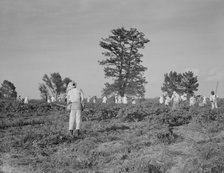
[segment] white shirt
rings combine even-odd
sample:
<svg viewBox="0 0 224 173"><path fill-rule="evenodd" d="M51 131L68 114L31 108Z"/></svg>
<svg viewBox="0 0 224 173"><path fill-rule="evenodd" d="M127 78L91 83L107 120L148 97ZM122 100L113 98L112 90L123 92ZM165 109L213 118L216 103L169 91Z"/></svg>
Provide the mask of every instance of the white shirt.
<svg viewBox="0 0 224 173"><path fill-rule="evenodd" d="M55 102L56 101L55 97L52 96L51 98L51 102Z"/></svg>
<svg viewBox="0 0 224 173"><path fill-rule="evenodd" d="M207 104L207 99L204 95L203 99L203 103L206 104Z"/></svg>
<svg viewBox="0 0 224 173"><path fill-rule="evenodd" d="M168 104L172 101L171 100L169 96L166 96L165 103L165 105L170 105Z"/></svg>
<svg viewBox="0 0 224 173"><path fill-rule="evenodd" d="M67 96L67 101L70 102L82 102L84 97L83 94L82 90L77 88L72 88L72 89L68 91Z"/></svg>
<svg viewBox="0 0 224 173"><path fill-rule="evenodd" d="M185 101L187 100L187 94L183 94L181 97L182 100Z"/></svg>
<svg viewBox="0 0 224 173"><path fill-rule="evenodd" d="M115 95L115 103L118 103L118 97L119 96Z"/></svg>
<svg viewBox="0 0 224 173"><path fill-rule="evenodd" d="M29 101L27 96L26 98L25 96L24 103L27 104L28 104L28 100Z"/></svg>
<svg viewBox="0 0 224 173"><path fill-rule="evenodd" d="M128 102L127 97L125 96L122 98L122 102L125 104L129 103Z"/></svg>
<svg viewBox="0 0 224 173"><path fill-rule="evenodd" d="M164 100L164 96L160 96L159 100L160 104L163 104Z"/></svg>
<svg viewBox="0 0 224 173"><path fill-rule="evenodd" d="M102 102L105 103L107 102L107 96L106 98L104 95L103 100Z"/></svg>
<svg viewBox="0 0 224 173"><path fill-rule="evenodd" d="M171 101L173 98L173 101L179 103L181 98L180 98L179 94L175 93L174 93L171 98Z"/></svg>
<svg viewBox="0 0 224 173"><path fill-rule="evenodd" d="M196 104L196 99L193 95L191 98L190 96L190 106L192 106Z"/></svg>
<svg viewBox="0 0 224 173"><path fill-rule="evenodd" d="M122 103L122 98L119 94L118 98L118 102L116 103Z"/></svg>
<svg viewBox="0 0 224 173"><path fill-rule="evenodd" d="M134 100L133 99L132 104L136 104L136 101Z"/></svg>
<svg viewBox="0 0 224 173"><path fill-rule="evenodd" d="M211 95L210 98L211 103L212 102L216 102L217 100L217 96L215 95Z"/></svg>

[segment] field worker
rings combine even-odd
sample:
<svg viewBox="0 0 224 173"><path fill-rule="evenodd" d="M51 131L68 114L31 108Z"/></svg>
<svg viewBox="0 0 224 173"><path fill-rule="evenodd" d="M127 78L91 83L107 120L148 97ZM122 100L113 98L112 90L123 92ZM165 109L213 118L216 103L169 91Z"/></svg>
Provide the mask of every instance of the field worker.
<svg viewBox="0 0 224 173"><path fill-rule="evenodd" d="M96 103L96 96L93 96L93 103Z"/></svg>
<svg viewBox="0 0 224 173"><path fill-rule="evenodd" d="M165 99L165 105L168 106L169 106L169 105L171 101L171 99L169 95L167 95Z"/></svg>
<svg viewBox="0 0 224 173"><path fill-rule="evenodd" d="M136 104L136 101L133 97L132 102L132 104Z"/></svg>
<svg viewBox="0 0 224 173"><path fill-rule="evenodd" d="M25 97L24 102L24 104L28 104L29 100L29 98L27 97Z"/></svg>
<svg viewBox="0 0 224 173"><path fill-rule="evenodd" d="M118 101L118 96L116 94L114 97L114 101L117 105Z"/></svg>
<svg viewBox="0 0 224 173"><path fill-rule="evenodd" d="M175 91L174 90L171 98L172 101L173 99L173 103L172 110L175 110L179 108L179 105L181 98L177 92Z"/></svg>
<svg viewBox="0 0 224 173"><path fill-rule="evenodd" d="M203 103L203 99L202 95L198 95L197 98L198 105L199 105L200 107L205 105Z"/></svg>
<svg viewBox="0 0 224 173"><path fill-rule="evenodd" d="M206 96L203 96L203 104L206 105L207 104L207 100Z"/></svg>
<svg viewBox="0 0 224 173"><path fill-rule="evenodd" d="M164 103L164 95L162 94L159 99L159 103L162 104Z"/></svg>
<svg viewBox="0 0 224 173"><path fill-rule="evenodd" d="M21 96L19 94L19 97L17 99L20 103L21 101Z"/></svg>
<svg viewBox="0 0 224 173"><path fill-rule="evenodd" d="M104 96L102 102L105 103L107 102L107 98L108 97Z"/></svg>
<svg viewBox="0 0 224 173"><path fill-rule="evenodd" d="M187 99L187 94L185 93L181 95L181 99L182 101L186 101Z"/></svg>
<svg viewBox="0 0 224 173"><path fill-rule="evenodd" d="M125 94L124 97L122 99L123 104L127 104L128 102L127 96Z"/></svg>
<svg viewBox="0 0 224 173"><path fill-rule="evenodd" d="M54 96L51 97L51 102L55 102L56 100Z"/></svg>
<svg viewBox="0 0 224 173"><path fill-rule="evenodd" d="M70 109L69 124L69 130L71 135L80 136L81 117L81 112L83 108L84 102L84 95L82 90L77 88L77 84L74 82L70 82L67 87L67 102L68 106L69 104L71 105ZM76 128L75 132L73 135L74 123L76 123L75 129Z"/></svg>
<svg viewBox="0 0 224 173"><path fill-rule="evenodd" d="M210 100L211 104L212 108L211 106L212 109L217 108L217 97L214 91L211 91Z"/></svg>
<svg viewBox="0 0 224 173"><path fill-rule="evenodd" d="M88 96L87 101L87 103L89 103L91 98L92 97Z"/></svg>
<svg viewBox="0 0 224 173"><path fill-rule="evenodd" d="M118 104L121 104L122 102L122 98L119 94L118 96Z"/></svg>
<svg viewBox="0 0 224 173"><path fill-rule="evenodd" d="M189 106L194 106L196 103L196 99L194 95L192 95L189 100Z"/></svg>
<svg viewBox="0 0 224 173"><path fill-rule="evenodd" d="M51 103L51 97L49 96L47 100L47 103Z"/></svg>

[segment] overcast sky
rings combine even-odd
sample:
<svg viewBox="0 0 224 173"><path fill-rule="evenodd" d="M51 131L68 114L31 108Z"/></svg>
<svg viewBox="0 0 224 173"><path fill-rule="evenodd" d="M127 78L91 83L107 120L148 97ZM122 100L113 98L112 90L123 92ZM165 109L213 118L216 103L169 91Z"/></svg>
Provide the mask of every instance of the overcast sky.
<svg viewBox="0 0 224 173"><path fill-rule="evenodd" d="M101 38L106 38L111 34L111 30L120 27L125 27L126 29L137 28L138 31L143 32L150 42L145 45L145 49L140 51L143 55L143 65L149 69L144 73L148 82L146 86L146 97L158 97L161 93L161 88L164 78L164 74L173 71L180 73L190 70L194 72L198 77L199 81L199 90L196 94L201 94L209 96L211 90L215 90L218 81L218 96L224 97L224 1L222 0L121 0L83 0L0 0L0 84L5 80L11 81L16 87L16 92L23 97L28 96L31 98L40 98L40 93L38 89L39 83L42 83L42 78L44 74L50 74L54 72L59 72L63 78L68 77L77 82L79 87L82 88L86 97L96 95L99 97L106 81L104 77L103 68L97 63L104 58L102 54L103 50L99 45Z"/></svg>

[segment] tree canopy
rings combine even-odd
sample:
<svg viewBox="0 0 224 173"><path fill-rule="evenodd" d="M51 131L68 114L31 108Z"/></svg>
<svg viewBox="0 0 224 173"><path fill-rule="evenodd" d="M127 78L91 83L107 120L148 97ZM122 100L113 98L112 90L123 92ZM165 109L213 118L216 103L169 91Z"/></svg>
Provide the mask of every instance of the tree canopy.
<svg viewBox="0 0 224 173"><path fill-rule="evenodd" d="M170 71L170 73L166 73L164 76L164 82L162 88L161 86L161 90L164 92L166 92L170 95L172 95L173 91L177 91L176 92L181 94L185 93L189 95L189 96L194 94L194 92L198 90L198 85L199 87L197 76L194 76L194 73L190 71L182 73L178 73L174 71Z"/></svg>
<svg viewBox="0 0 224 173"><path fill-rule="evenodd" d="M41 94L41 98L46 101L47 101L48 98L50 94L49 93L47 86L44 84L39 84L39 90Z"/></svg>
<svg viewBox="0 0 224 173"><path fill-rule="evenodd" d="M47 99L48 96L51 95L57 99L59 95L66 92L66 87L69 82L72 81L71 79L67 77L63 79L59 73L52 73L51 72L50 77L46 74L44 75L42 79L45 82L41 84L39 84L39 89L41 93L41 97L44 99Z"/></svg>
<svg viewBox="0 0 224 173"><path fill-rule="evenodd" d="M1 97L9 99L15 99L17 98L17 94L15 85L11 82L7 80L6 81L5 79L1 85L0 92Z"/></svg>
<svg viewBox="0 0 224 173"><path fill-rule="evenodd" d="M145 38L145 35L141 32L134 28L130 28L130 30L128 30L122 27L123 28L114 29L111 31L112 35L107 38L103 38L100 42L100 46L105 50L102 54L107 58L98 62L100 65L104 66L105 78L109 78L112 79L113 83L108 83L110 82L105 83L105 87L103 90L103 95L109 95L113 93L116 93L123 97L124 94L136 96L144 96L145 90L144 86L147 82L144 76L144 72L148 69L142 65L142 60L140 59L144 56L139 52L139 49L143 49L145 45L149 40Z"/></svg>
<svg viewBox="0 0 224 173"><path fill-rule="evenodd" d="M182 76L181 84L180 84L183 88L183 92L187 93L189 95L193 95L195 91L198 91L199 84L198 81L197 76L194 76L194 73L190 71L183 73Z"/></svg>

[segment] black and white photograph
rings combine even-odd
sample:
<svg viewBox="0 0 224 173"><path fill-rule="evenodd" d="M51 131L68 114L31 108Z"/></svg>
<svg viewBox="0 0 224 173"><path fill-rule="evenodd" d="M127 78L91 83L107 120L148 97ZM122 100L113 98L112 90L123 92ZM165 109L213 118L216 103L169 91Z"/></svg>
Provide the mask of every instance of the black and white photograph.
<svg viewBox="0 0 224 173"><path fill-rule="evenodd" d="M0 173L224 173L224 0L219 0L0 0Z"/></svg>

